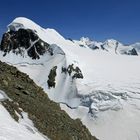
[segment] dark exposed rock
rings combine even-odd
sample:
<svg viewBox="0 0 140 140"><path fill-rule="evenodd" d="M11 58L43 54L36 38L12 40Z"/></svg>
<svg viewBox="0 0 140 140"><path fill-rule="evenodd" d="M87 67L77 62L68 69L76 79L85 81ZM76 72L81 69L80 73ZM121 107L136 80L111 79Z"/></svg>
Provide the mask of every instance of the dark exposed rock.
<svg viewBox="0 0 140 140"><path fill-rule="evenodd" d="M101 44L101 49L104 50L105 50L104 46L102 45Z"/></svg>
<svg viewBox="0 0 140 140"><path fill-rule="evenodd" d="M131 55L138 55L138 54L135 48L131 49L133 50L129 50L128 54Z"/></svg>
<svg viewBox="0 0 140 140"><path fill-rule="evenodd" d="M102 46L101 44L101 49L105 51L109 51L104 47L104 43Z"/></svg>
<svg viewBox="0 0 140 140"><path fill-rule="evenodd" d="M10 41L10 34L8 33L4 33L2 39L0 47L1 47L1 50L5 52L4 54L5 56L7 51L8 52L9 51Z"/></svg>
<svg viewBox="0 0 140 140"><path fill-rule="evenodd" d="M40 58L38 54L39 53L36 53L35 47L33 47L29 49L28 52L28 54L31 58L32 56L32 59L39 59Z"/></svg>
<svg viewBox="0 0 140 140"><path fill-rule="evenodd" d="M19 84L14 87L19 90L23 90L25 88Z"/></svg>
<svg viewBox="0 0 140 140"><path fill-rule="evenodd" d="M53 56L53 50L54 49L50 48L48 50L51 56L52 54Z"/></svg>
<svg viewBox="0 0 140 140"><path fill-rule="evenodd" d="M95 46L91 49L96 50L100 48L97 46Z"/></svg>
<svg viewBox="0 0 140 140"><path fill-rule="evenodd" d="M53 55L53 51L51 49L49 44L41 40L35 32L29 29L20 29L17 31L10 31L6 33L4 33L2 39L0 47L0 50L4 52L4 56L9 52L11 51L16 54L19 54L23 56L24 49L25 50L27 50L28 55L33 59L38 59L40 58L39 55L43 55L44 53L48 51L51 55Z"/></svg>
<svg viewBox="0 0 140 140"><path fill-rule="evenodd" d="M74 74L72 77L72 79L76 78L80 78L83 79L83 75L79 67L76 67L74 70L75 73Z"/></svg>
<svg viewBox="0 0 140 140"><path fill-rule="evenodd" d="M67 39L73 42L73 39L69 38Z"/></svg>
<svg viewBox="0 0 140 140"><path fill-rule="evenodd" d="M55 78L57 74L56 72L57 66L54 66L50 71L49 75L48 76L48 82L47 80L48 86L49 88L53 87L54 88L56 83L55 80Z"/></svg>
<svg viewBox="0 0 140 140"><path fill-rule="evenodd" d="M117 50L119 46L119 42L116 42L115 52L117 55Z"/></svg>
<svg viewBox="0 0 140 140"><path fill-rule="evenodd" d="M83 47L85 48L85 46L81 44L78 46Z"/></svg>
<svg viewBox="0 0 140 140"><path fill-rule="evenodd" d="M62 67L62 73L66 73L64 74L68 73L70 77L71 75L73 80L75 78L79 78L83 79L84 78L82 73L79 67L74 68L74 64L72 64L67 67L69 68Z"/></svg>
<svg viewBox="0 0 140 140"><path fill-rule="evenodd" d="M21 91L24 93L22 94L29 95L30 95L29 91L25 90Z"/></svg>
<svg viewBox="0 0 140 140"><path fill-rule="evenodd" d="M138 54L135 48L132 49L127 51L122 52L124 53L122 54L129 55L133 55L138 56Z"/></svg>
<svg viewBox="0 0 140 140"><path fill-rule="evenodd" d="M74 70L74 66L73 68L74 64L72 64L68 66L67 71L69 74L70 76L71 74Z"/></svg>
<svg viewBox="0 0 140 140"><path fill-rule="evenodd" d="M62 66L62 70L61 73L65 73L66 75L67 71L67 68L63 67Z"/></svg>

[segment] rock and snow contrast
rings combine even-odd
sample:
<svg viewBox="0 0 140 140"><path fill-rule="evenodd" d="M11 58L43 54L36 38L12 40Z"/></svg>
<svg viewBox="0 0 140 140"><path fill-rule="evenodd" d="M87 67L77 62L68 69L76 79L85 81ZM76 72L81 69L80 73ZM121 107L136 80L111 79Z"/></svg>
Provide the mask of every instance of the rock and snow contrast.
<svg viewBox="0 0 140 140"><path fill-rule="evenodd" d="M91 40L88 37L84 38L86 37L82 37L79 41L77 40L70 40L77 44L81 46L82 47L86 47L90 48L94 50L101 50L106 51L110 53L116 54L129 55L137 55L139 54L140 44L138 43L130 45L124 45L116 40L112 39L109 39L104 42L99 42Z"/></svg>
<svg viewBox="0 0 140 140"><path fill-rule="evenodd" d="M117 41L112 39L102 42L93 41L88 38L81 38L80 41L76 40L66 39L53 29L44 29L30 20L25 18L16 18L12 23L8 25L8 31L3 36L0 49L0 60L16 67L21 71L29 75L29 76L37 85L41 86L48 95L50 99L61 104L61 108L65 110L72 118L80 118L94 136L95 136L101 140L140 140L140 72L140 43L129 45L124 45Z"/></svg>
<svg viewBox="0 0 140 140"><path fill-rule="evenodd" d="M32 122L28 117L28 114L24 112L22 112L22 116L23 116L22 118L19 116L20 117L19 122L19 123L15 121L11 117L7 110L4 107L1 103L0 103L0 125L1 123L0 132L0 140L19 140L17 139L23 140L27 139L34 140L50 140L45 136L44 136L38 132L36 128L34 126ZM6 93L1 90L0 91L0 102L1 102L2 102L8 99L9 101L10 99L7 95Z"/></svg>
<svg viewBox="0 0 140 140"><path fill-rule="evenodd" d="M24 113L24 119L20 119L19 123L18 123L12 119L7 110L0 104L0 119L1 117L0 122L1 125L0 130L0 140L28 140L28 139L33 140L50 140L46 138L37 132L33 125L31 120L29 120L27 115L28 114Z"/></svg>

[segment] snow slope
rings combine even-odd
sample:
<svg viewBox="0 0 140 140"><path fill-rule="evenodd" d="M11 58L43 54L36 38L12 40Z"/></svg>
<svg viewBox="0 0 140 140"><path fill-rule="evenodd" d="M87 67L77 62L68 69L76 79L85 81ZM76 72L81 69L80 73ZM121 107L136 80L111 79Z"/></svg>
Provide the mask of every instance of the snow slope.
<svg viewBox="0 0 140 140"><path fill-rule="evenodd" d="M36 129L33 124L31 120L29 120L27 113L23 112L23 114L22 112L23 118L20 118L19 123L17 122L13 119L11 117L7 110L3 107L1 103L0 104L0 140L26 140L24 139L29 140L48 140L46 139L50 140L48 138L40 134ZM9 99L3 91L0 91L0 101L2 101L8 98Z"/></svg>
<svg viewBox="0 0 140 140"><path fill-rule="evenodd" d="M0 58L1 60L17 67L21 71L26 73L40 86L46 91L51 99L57 102L62 102L61 106L71 117L76 118L80 118L87 127L89 128L90 132L101 140L139 140L140 134L140 89L140 56L121 55L117 55L115 51L116 41L112 40L109 40L103 44L97 42L91 42L98 47L101 47L102 44L107 51L101 51L104 49L97 49L97 51L94 51L87 46L91 43L88 39L84 40L83 38L80 43L77 41L73 41L67 40L58 33L53 29L44 29L30 20L25 18L16 18L8 27L10 31L10 29L18 30L19 28L30 29L34 30L39 37L44 41L50 44L54 51L53 57L46 53L37 60L33 60L27 56L23 58L19 55L14 54L11 52L3 58L3 52L0 52ZM61 72L62 67L67 67L72 63L80 68L83 74L84 78L82 79L73 79L69 74L65 74ZM56 84L55 88L48 88L47 82L49 73L53 66L57 66ZM123 50L127 50L129 46L124 46L120 43L118 43L119 49L116 50L120 53ZM83 45L84 47L80 46L82 41ZM88 45L84 42L88 42ZM130 48L133 49L132 45ZM68 105L71 109L67 107Z"/></svg>

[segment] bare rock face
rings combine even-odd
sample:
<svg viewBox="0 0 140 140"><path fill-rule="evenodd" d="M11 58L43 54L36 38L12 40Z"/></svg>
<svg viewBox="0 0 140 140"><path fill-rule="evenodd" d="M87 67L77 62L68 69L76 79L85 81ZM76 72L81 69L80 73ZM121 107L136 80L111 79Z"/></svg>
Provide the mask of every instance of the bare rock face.
<svg viewBox="0 0 140 140"><path fill-rule="evenodd" d="M83 79L84 78L82 72L78 66L74 67L74 64L72 64L67 67L69 68L62 67L62 73L66 73L64 74L68 73L70 77L71 75L72 79L79 79L77 78Z"/></svg>
<svg viewBox="0 0 140 140"><path fill-rule="evenodd" d="M128 54L131 55L138 55L138 54L135 48L134 47L131 51L130 49Z"/></svg>
<svg viewBox="0 0 140 140"><path fill-rule="evenodd" d="M54 66L50 71L49 76L48 74L48 79L47 84L48 82L48 87L51 88L51 87L55 88L55 83L56 85L55 78L57 74L56 72L57 66Z"/></svg>
<svg viewBox="0 0 140 140"><path fill-rule="evenodd" d="M53 54L51 50L49 44L41 40L35 32L36 32L29 29L20 29L17 31L11 31L4 33L2 38L0 50L4 52L4 56L11 51L16 54L19 54L23 56L24 51L27 50L27 55L33 59L39 59L41 54L42 56L44 53L48 51L52 56Z"/></svg>

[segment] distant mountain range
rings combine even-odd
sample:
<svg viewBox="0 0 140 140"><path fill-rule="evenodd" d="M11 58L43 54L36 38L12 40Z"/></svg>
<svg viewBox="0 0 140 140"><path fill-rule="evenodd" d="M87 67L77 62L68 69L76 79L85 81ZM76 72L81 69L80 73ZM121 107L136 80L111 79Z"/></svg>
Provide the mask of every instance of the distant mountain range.
<svg viewBox="0 0 140 140"><path fill-rule="evenodd" d="M101 50L109 52L118 54L133 55L139 55L140 51L140 43L136 43L131 45L124 45L116 40L112 39L109 39L104 42L100 42L94 41L90 39L87 37L83 37L79 40L70 40L72 41L78 45L80 45L82 47L88 47L94 50Z"/></svg>

